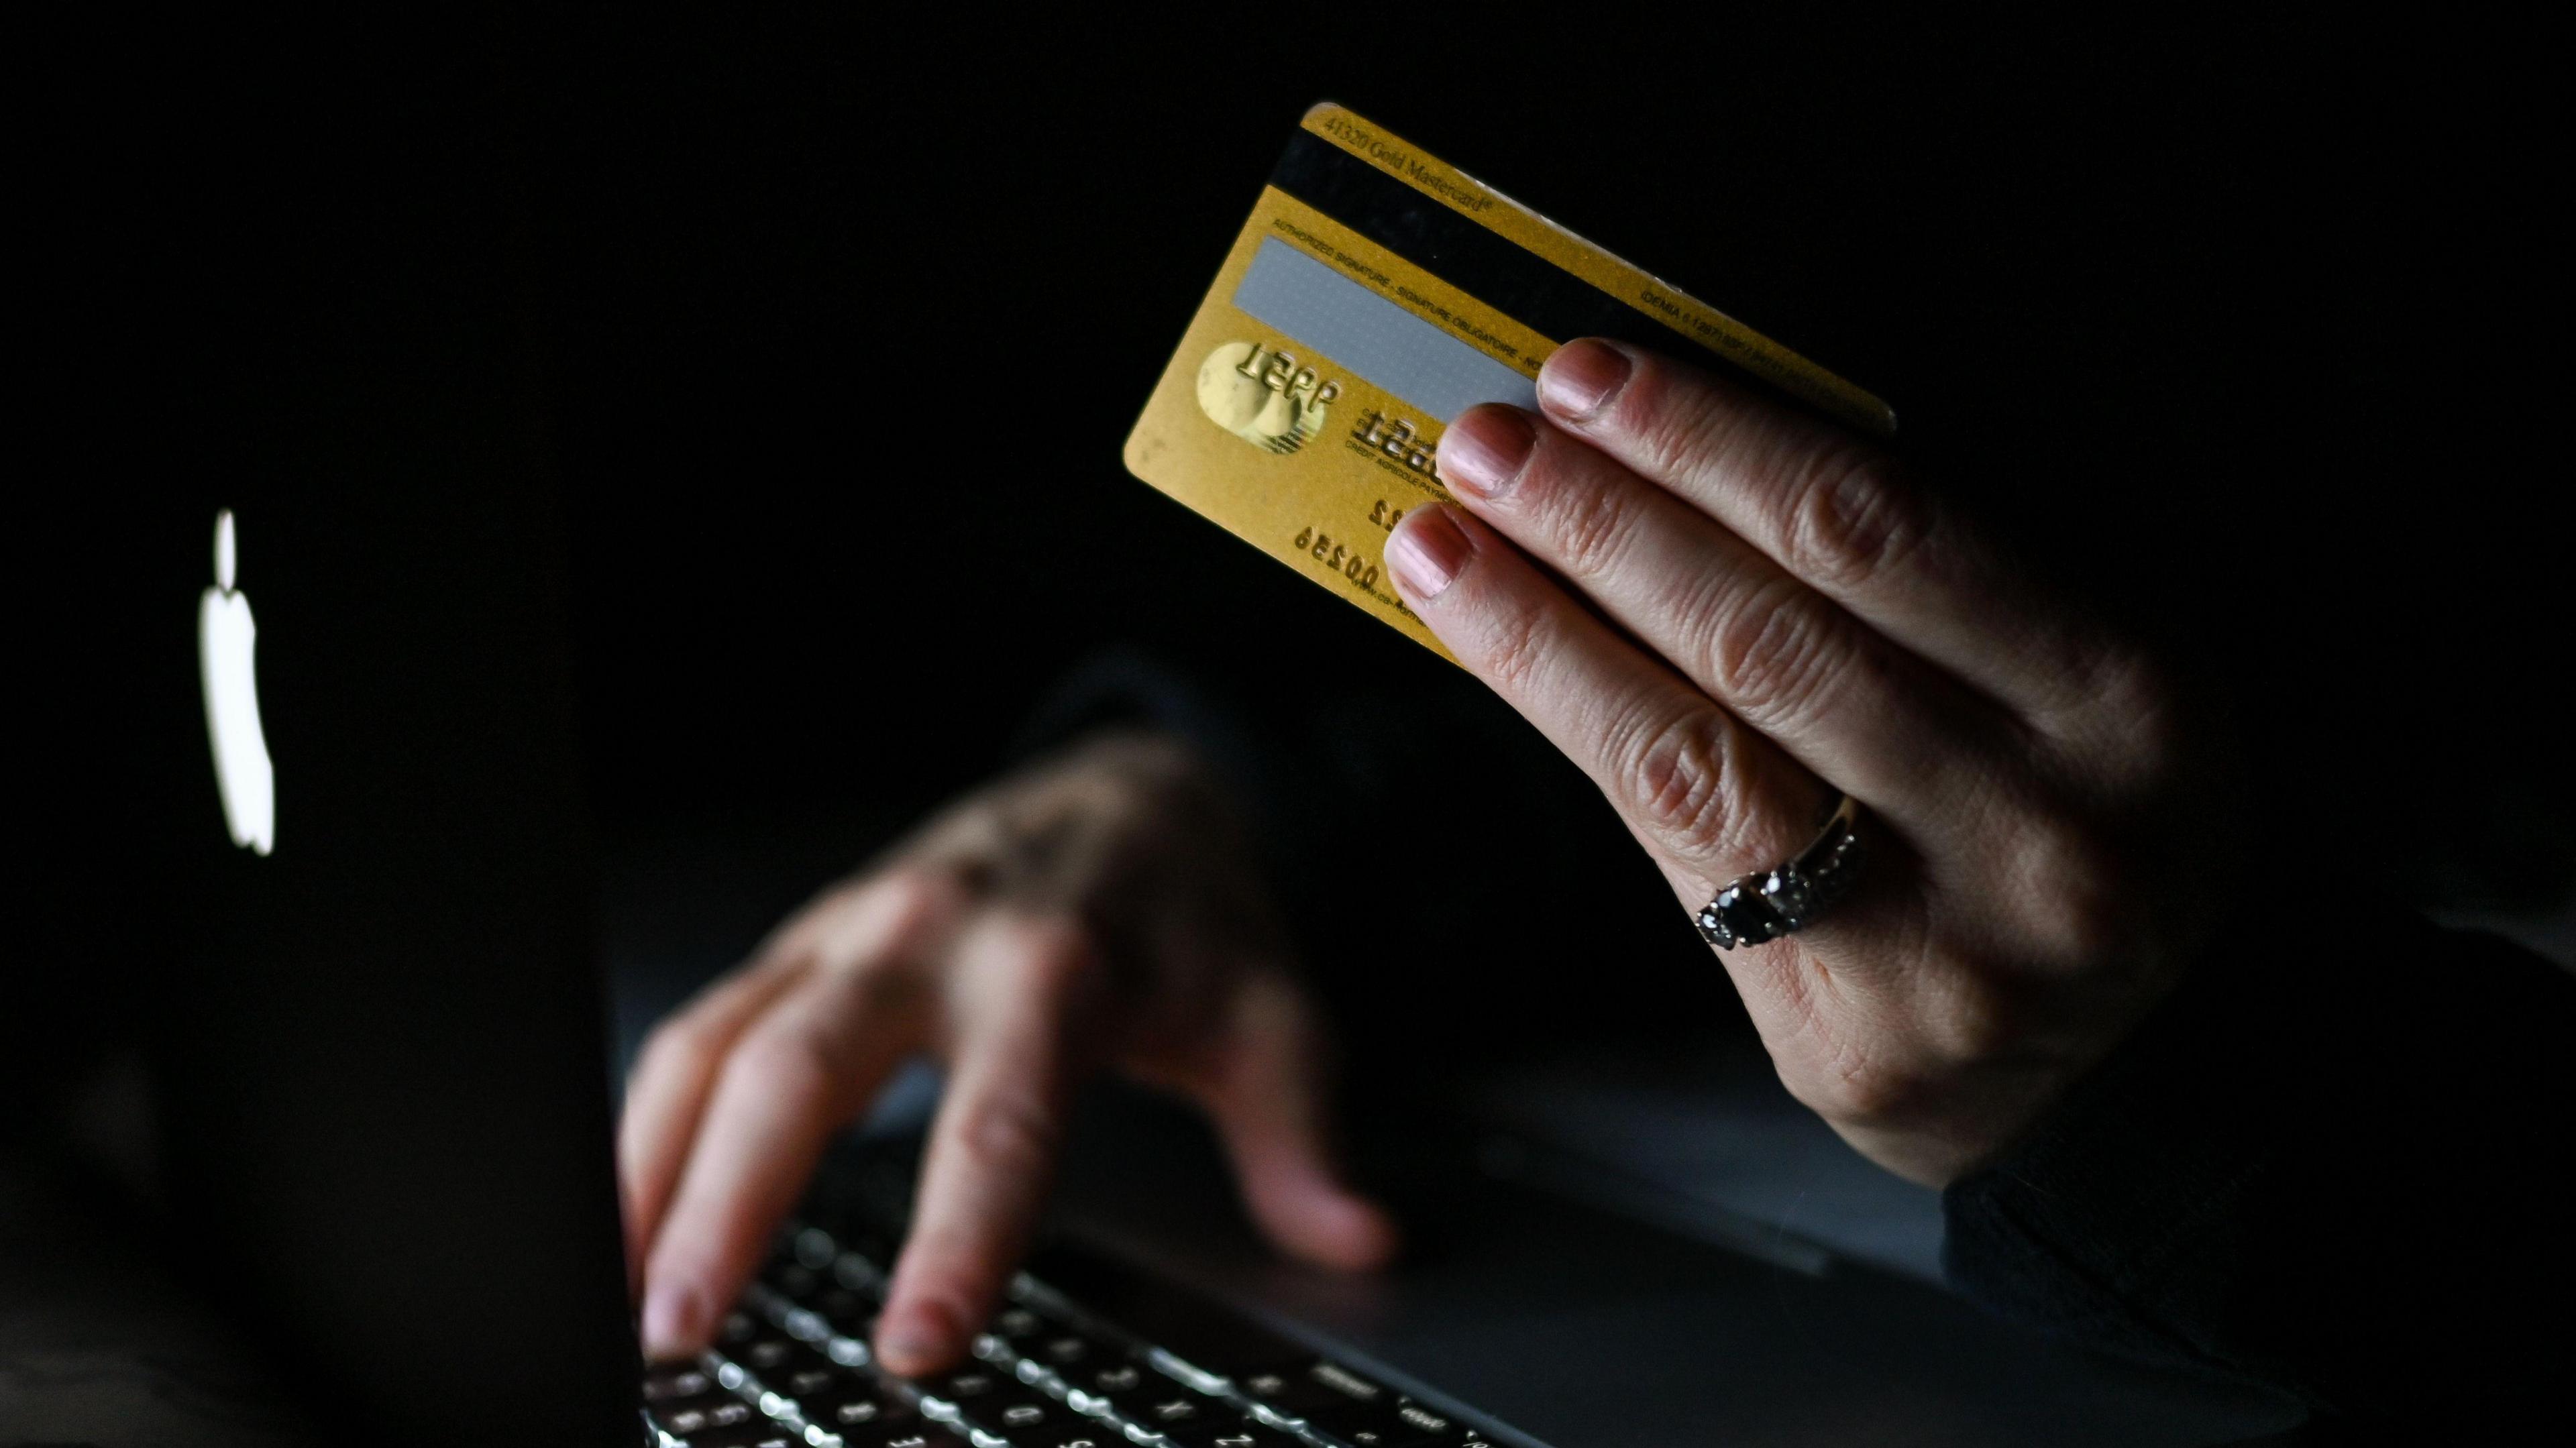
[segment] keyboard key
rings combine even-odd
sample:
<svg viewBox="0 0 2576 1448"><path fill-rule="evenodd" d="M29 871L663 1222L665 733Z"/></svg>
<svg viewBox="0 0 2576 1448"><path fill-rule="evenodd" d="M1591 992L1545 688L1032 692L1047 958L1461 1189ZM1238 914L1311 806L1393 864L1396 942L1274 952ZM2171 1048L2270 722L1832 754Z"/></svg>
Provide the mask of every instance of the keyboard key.
<svg viewBox="0 0 2576 1448"><path fill-rule="evenodd" d="M1109 1408L1131 1417L1152 1395L1172 1393L1177 1387L1170 1380L1130 1362L1088 1371L1078 1370L1061 1375L1068 1399L1079 1411L1095 1413Z"/></svg>
<svg viewBox="0 0 2576 1448"><path fill-rule="evenodd" d="M1159 1344L1198 1369L1237 1381L1250 1373L1302 1363L1314 1354L1201 1297L1100 1254L1058 1244L1033 1253L1029 1269L1034 1278L1134 1337Z"/></svg>
<svg viewBox="0 0 2576 1448"><path fill-rule="evenodd" d="M871 1334L880 1306L874 1297L834 1284L817 1293L810 1305L837 1330L849 1336L864 1338Z"/></svg>
<svg viewBox="0 0 2576 1448"><path fill-rule="evenodd" d="M742 1425L761 1417L751 1405L729 1393L715 1392L658 1405L653 1411L654 1418L666 1431L691 1440L710 1430Z"/></svg>
<svg viewBox="0 0 2576 1448"><path fill-rule="evenodd" d="M800 1262L788 1261L774 1264L763 1275L763 1279L780 1292L793 1300L804 1301L818 1291L826 1280L822 1273Z"/></svg>
<svg viewBox="0 0 2576 1448"><path fill-rule="evenodd" d="M647 1372L642 1385L642 1398L649 1405L679 1398L694 1397L710 1392L715 1386L711 1376L701 1368L691 1364L671 1364L654 1368Z"/></svg>
<svg viewBox="0 0 2576 1448"><path fill-rule="evenodd" d="M800 1408L809 1421L833 1431L862 1427L888 1427L917 1423L920 1416L910 1404L871 1385L855 1384L800 1401Z"/></svg>
<svg viewBox="0 0 2576 1448"><path fill-rule="evenodd" d="M1000 1371L989 1367L975 1367L923 1382L923 1391L934 1396L968 1406L1017 1386L1016 1380Z"/></svg>
<svg viewBox="0 0 2576 1448"><path fill-rule="evenodd" d="M1015 1435L1010 1440L1014 1448L1131 1448L1129 1440L1116 1429L1077 1418L1069 1420L1070 1426Z"/></svg>
<svg viewBox="0 0 2576 1448"><path fill-rule="evenodd" d="M1360 1404L1318 1411L1308 1420L1313 1427L1341 1438L1358 1448L1463 1448L1472 1441L1479 1441L1458 1427L1448 1415L1410 1400L1398 1400L1392 1403Z"/></svg>
<svg viewBox="0 0 2576 1448"><path fill-rule="evenodd" d="M935 1378L895 1385L861 1371L893 1255L889 1244L806 1228L784 1237L739 1311L717 1333L720 1373L690 1363L656 1366L643 1384L653 1420L697 1448L746 1448L798 1440L722 1386L750 1375L771 1395L761 1401L786 1417L791 1402L818 1435L836 1435L850 1448L1113 1448L1306 1448L1301 1434L1324 1434L1356 1448L1492 1448L1483 1437L1380 1383L1253 1326L1193 1295L1097 1262L1083 1281L1061 1278L1042 1262L977 1337L974 1362ZM1267 1411L1253 1419L1219 1395L1228 1379ZM1125 1333L1080 1327L1094 1310ZM1111 1413L1134 1426L1125 1432L1098 1420ZM1146 1353L1127 1332L1170 1349Z"/></svg>
<svg viewBox="0 0 2576 1448"><path fill-rule="evenodd" d="M966 1372L925 1386L924 1414L945 1419L953 1413L960 1419L959 1428L979 1428L1017 1443L1021 1437L1050 1427L1070 1427L1078 1421L1077 1413L1040 1390L998 1373Z"/></svg>
<svg viewBox="0 0 2576 1448"><path fill-rule="evenodd" d="M1003 1399L989 1399L974 1406L968 1416L975 1425L1010 1438L1017 1444L1023 1436L1054 1428L1073 1429L1083 1420L1067 1406L1044 1395L1021 1387Z"/></svg>
<svg viewBox="0 0 2576 1448"><path fill-rule="evenodd" d="M764 1379L773 1390L801 1401L809 1397L819 1396L849 1381L851 1376L848 1371L824 1360L820 1365L800 1364L786 1371Z"/></svg>
<svg viewBox="0 0 2576 1448"><path fill-rule="evenodd" d="M777 1423L762 1419L758 1421L687 1435L690 1448L803 1448L802 1438Z"/></svg>
<svg viewBox="0 0 2576 1448"><path fill-rule="evenodd" d="M854 1230L843 1233L838 1244L845 1256L853 1256L884 1269L890 1269L896 1258L896 1246L892 1239L876 1232L864 1230Z"/></svg>
<svg viewBox="0 0 2576 1448"><path fill-rule="evenodd" d="M863 1429L842 1434L847 1448L972 1448L966 1438L936 1425L917 1423L880 1430Z"/></svg>
<svg viewBox="0 0 2576 1448"><path fill-rule="evenodd" d="M1397 1394L1328 1360L1318 1359L1295 1371L1253 1373L1239 1383L1245 1393L1293 1417L1310 1418L1319 1413L1335 1413L1352 1407L1395 1406Z"/></svg>
<svg viewBox="0 0 2576 1448"><path fill-rule="evenodd" d="M1202 1425L1179 1427L1169 1430L1167 1435L1178 1448L1304 1448L1302 1441L1286 1433L1246 1420L1235 1419L1227 1422L1210 1422Z"/></svg>
<svg viewBox="0 0 2576 1448"><path fill-rule="evenodd" d="M1127 1397L1147 1389L1149 1374L1135 1362L1122 1362L1103 1367L1065 1371L1061 1375L1069 1385L1115 1401L1124 1402ZM1167 1385L1167 1380L1157 1375L1149 1375L1154 1386Z"/></svg>
<svg viewBox="0 0 2576 1448"><path fill-rule="evenodd" d="M1410 1399L1405 1399L1398 1406L1398 1416L1403 1422L1422 1430L1445 1436L1459 1430L1447 1414Z"/></svg>
<svg viewBox="0 0 2576 1448"><path fill-rule="evenodd" d="M1362 1424L1345 1422L1328 1423L1315 1419L1312 1426L1330 1433L1359 1448L1425 1448L1454 1441L1445 1435L1425 1433L1399 1423Z"/></svg>
<svg viewBox="0 0 2576 1448"><path fill-rule="evenodd" d="M814 1347L799 1343L777 1366L760 1368L758 1375L760 1383L768 1391L799 1402L832 1394L868 1381L837 1364Z"/></svg>
<svg viewBox="0 0 2576 1448"><path fill-rule="evenodd" d="M1189 1394L1166 1391L1156 1393L1138 1405L1125 1409L1128 1415L1160 1431L1167 1431L1217 1421L1218 1411L1213 1400ZM1235 1416L1229 1411L1224 1415L1229 1418Z"/></svg>
<svg viewBox="0 0 2576 1448"><path fill-rule="evenodd" d="M1008 1307L996 1315L989 1327L991 1332L1013 1343L1015 1348L1050 1332L1056 1328L1056 1324L1025 1307Z"/></svg>
<svg viewBox="0 0 2576 1448"><path fill-rule="evenodd" d="M1464 1436L1447 1416L1418 1404L1401 1401L1392 1403L1348 1406L1318 1411L1307 1420L1314 1428L1334 1435L1359 1448L1427 1448L1431 1445L1458 1445Z"/></svg>
<svg viewBox="0 0 2576 1448"><path fill-rule="evenodd" d="M829 1233L815 1228L805 1228L797 1233L792 1244L793 1259L802 1266L819 1271L829 1267L839 1252L839 1246Z"/></svg>
<svg viewBox="0 0 2576 1448"><path fill-rule="evenodd" d="M1079 1331L1057 1331L1015 1345L1022 1354L1040 1361L1060 1374L1094 1363L1114 1364L1125 1360L1126 1353L1117 1346Z"/></svg>
<svg viewBox="0 0 2576 1448"><path fill-rule="evenodd" d="M870 1258L846 1251L836 1261L831 1272L832 1280L842 1287L881 1298L888 1280L888 1272L884 1264L887 1259Z"/></svg>

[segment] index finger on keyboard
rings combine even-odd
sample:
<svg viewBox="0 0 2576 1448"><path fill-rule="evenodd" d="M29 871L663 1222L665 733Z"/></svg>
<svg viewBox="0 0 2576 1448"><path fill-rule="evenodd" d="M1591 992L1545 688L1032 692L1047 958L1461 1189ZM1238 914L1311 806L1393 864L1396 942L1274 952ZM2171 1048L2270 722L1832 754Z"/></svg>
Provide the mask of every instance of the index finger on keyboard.
<svg viewBox="0 0 2576 1448"><path fill-rule="evenodd" d="M876 1346L888 1369L910 1375L932 1372L954 1360L994 1306L1035 1225L1055 1160L1070 1081L1069 1039L1094 959L1078 927L1001 919L967 943L950 1078L928 1144L910 1238L895 1273Z"/></svg>
<svg viewBox="0 0 2576 1448"><path fill-rule="evenodd" d="M648 1356L665 1358L702 1349L719 1313L747 1281L773 1231L796 1201L830 1137L872 1099L893 1071L920 1044L920 1024L887 993L892 973L882 969L819 970L746 1029L726 1061L696 1134L682 1181L648 1258L642 1327Z"/></svg>

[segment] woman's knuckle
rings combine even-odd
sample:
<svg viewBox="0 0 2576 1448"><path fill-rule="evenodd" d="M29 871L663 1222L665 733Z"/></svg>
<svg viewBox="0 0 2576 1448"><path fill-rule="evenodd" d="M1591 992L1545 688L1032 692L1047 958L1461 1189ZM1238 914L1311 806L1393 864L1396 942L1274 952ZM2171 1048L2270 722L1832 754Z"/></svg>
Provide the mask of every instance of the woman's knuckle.
<svg viewBox="0 0 2576 1448"><path fill-rule="evenodd" d="M2084 885L2063 890L2051 904L2047 921L2047 943L2055 956L2077 967L2095 968L2113 963L2138 937L2134 906L2123 894L2097 878L2089 878Z"/></svg>
<svg viewBox="0 0 2576 1448"><path fill-rule="evenodd" d="M1658 837L1697 854L1722 850L1733 833L1738 810L1736 772L1729 766L1722 731L1710 717L1688 716L1628 730L1633 742L1623 749L1625 790L1642 825Z"/></svg>
<svg viewBox="0 0 2576 1448"><path fill-rule="evenodd" d="M1052 991L1073 985L1090 972L1101 958L1096 932L1087 922L1072 914L1048 913L1018 921L1018 937L1011 958L1024 987L1042 991Z"/></svg>
<svg viewBox="0 0 2576 1448"><path fill-rule="evenodd" d="M1734 422L1732 411L1704 390L1688 385L1666 365L1654 360L1640 360L1636 376L1622 396L1619 420L1650 477L1675 479L1707 473L1727 451Z"/></svg>
<svg viewBox="0 0 2576 1448"><path fill-rule="evenodd" d="M874 893L881 899L882 907L900 924L916 921L934 910L958 888L957 871L949 865L925 861L912 861L890 868L873 882Z"/></svg>
<svg viewBox="0 0 2576 1448"><path fill-rule="evenodd" d="M2167 669L2143 652L2127 649L2107 649L2098 654L2081 691L2080 706L2107 739L2117 741L2117 749L2109 751L2111 771L2119 781L2160 781L2172 775L2192 750L2178 692Z"/></svg>
<svg viewBox="0 0 2576 1448"><path fill-rule="evenodd" d="M1878 1126L1902 1120L1922 1099L1923 1087L1917 1074L1896 1068L1856 1035L1844 1037L1812 1069L1784 1082L1798 1101L1829 1121L1848 1126Z"/></svg>
<svg viewBox="0 0 2576 1448"><path fill-rule="evenodd" d="M1831 450L1802 468L1789 490L1784 544L1792 571L1838 591L1860 590L1889 575L1924 544L1934 527L1931 511L1902 484L1891 461L1872 451L1853 447Z"/></svg>
<svg viewBox="0 0 2576 1448"><path fill-rule="evenodd" d="M838 1091L838 1064L826 1041L810 1026L799 1024L762 1028L740 1046L726 1068L728 1078L801 1111L824 1108Z"/></svg>
<svg viewBox="0 0 2576 1448"><path fill-rule="evenodd" d="M1635 508L1616 488L1604 485L1578 485L1558 489L1551 529L1556 543L1557 561L1570 578L1598 578L1615 566L1631 535Z"/></svg>
<svg viewBox="0 0 2576 1448"><path fill-rule="evenodd" d="M915 860L893 867L878 883L888 896L885 907L891 913L895 936L908 937L965 908L976 898L990 890L992 871L981 854L968 853Z"/></svg>
<svg viewBox="0 0 2576 1448"><path fill-rule="evenodd" d="M1549 637L1542 612L1536 605L1521 603L1508 607L1494 621L1483 652L1485 678L1499 691L1508 695L1524 694L1544 665Z"/></svg>
<svg viewBox="0 0 2576 1448"><path fill-rule="evenodd" d="M2103 688L2113 705L2135 716L2169 718L2176 714L2175 706L2185 698L2187 692L2177 672L2162 657L2145 649L2120 645L2103 646L2101 668L2107 681Z"/></svg>
<svg viewBox="0 0 2576 1448"><path fill-rule="evenodd" d="M1993 1061L2009 1053L2022 1036L2018 1014L2008 993L1977 981L1951 991L1925 1014L1924 1025L1928 1046L1939 1059L1953 1066L1967 1066Z"/></svg>
<svg viewBox="0 0 2576 1448"><path fill-rule="evenodd" d="M953 866L940 860L915 859L888 866L840 892L817 907L824 917L805 945L815 965L828 974L867 973L889 955L899 955L963 899Z"/></svg>
<svg viewBox="0 0 2576 1448"><path fill-rule="evenodd" d="M2040 953L2053 963L2073 967L2095 966L2119 952L2136 933L2138 902L2123 883L2117 855L2096 832L2067 820L2051 820L2037 827L2021 853L2016 892L2023 901L2023 914Z"/></svg>
<svg viewBox="0 0 2576 1448"><path fill-rule="evenodd" d="M1708 671L1728 704L1747 717L1774 728L1793 725L1814 707L1823 692L1834 661L1829 629L1784 589L1765 588L1726 615L1713 627L1708 646Z"/></svg>

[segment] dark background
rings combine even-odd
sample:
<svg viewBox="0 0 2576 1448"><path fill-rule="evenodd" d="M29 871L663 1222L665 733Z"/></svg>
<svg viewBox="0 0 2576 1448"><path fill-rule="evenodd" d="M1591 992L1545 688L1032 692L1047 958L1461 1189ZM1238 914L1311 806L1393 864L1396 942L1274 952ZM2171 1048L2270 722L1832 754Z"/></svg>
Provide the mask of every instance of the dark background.
<svg viewBox="0 0 2576 1448"><path fill-rule="evenodd" d="M647 30L608 22L525 38L535 269L553 417L584 575L598 780L611 811L730 811L910 790L924 803L983 767L1038 687L1106 638L1352 690L1437 666L1123 474L1117 448L1302 107L1331 96L1740 315L1895 401L1909 455L2058 571L2236 691L2257 740L2267 815L2373 878L2528 900L2565 881L2568 817L2539 777L2558 754L2547 699L2569 662L2552 529L2564 373L2548 346L2564 310L2534 203L2556 107L2509 37L2256 33L2034 35L2011 27L1781 29L1727 18L1685 34L1606 21L1463 39L1443 32L1287 46L1145 34L906 37Z"/></svg>
<svg viewBox="0 0 2576 1448"><path fill-rule="evenodd" d="M667 22L606 8L505 24L155 27L29 37L40 96L27 129L28 495L18 553L38 727L34 961L100 965L25 973L15 1055L42 1060L85 1032L52 1028L164 927L154 836L214 819L197 734L141 707L186 660L202 523L168 531L149 509L155 478L302 464L333 442L282 427L267 400L351 359L315 339L365 334L367 366L397 358L436 426L435 358L410 332L463 315L513 328L527 417L561 482L594 805L610 834L847 835L846 858L992 768L1035 701L1080 657L1121 640L1277 701L1458 691L1440 663L1124 475L1118 446L1301 109L1334 97L1889 397L1920 471L2238 699L2268 837L2404 904L2532 911L2564 900L2572 839L2555 697L2567 673L2561 281L2539 199L2563 168L2559 101L2528 35L2341 28L2058 33L1958 24L1912 30L1715 15L1688 32L1601 15L1457 34L1323 14L1236 33L1183 33L1161 24ZM423 256L459 282L416 295Z"/></svg>
<svg viewBox="0 0 2576 1448"><path fill-rule="evenodd" d="M179 860L220 828L195 706L190 623L206 560L203 516L158 507L171 480L344 472L351 487L435 486L405 460L538 449L558 483L592 805L614 851L696 840L702 866L772 848L796 864L746 889L740 936L908 818L989 773L1054 681L1106 643L1138 645L1268 711L1424 699L1429 773L1446 730L1519 727L1446 666L1124 475L1118 446L1303 107L1333 97L1886 396L1919 471L2236 699L2264 838L2398 910L2563 912L2575 842L2557 703L2568 671L2563 244L2541 221L2565 173L2562 84L2535 36L2434 27L2050 33L1957 23L1908 29L1715 13L1687 32L1595 11L1462 34L1360 13L1283 13L1231 34L1145 19L671 23L604 7L541 19L340 25L114 21L31 33L16 212L23 241L12 646L22 659L19 917L32 923L0 977L0 1146L85 1108L102 1049L140 1024L181 1030L191 905ZM1594 894L1478 833L1464 858L1418 849L1394 882L1452 904L1491 882L1542 881L1564 925L1642 920L1677 948L1582 1002L1698 1033L1725 989L1606 817L1547 846L1615 864L1633 895ZM1520 939L1524 1008L1562 1026L1581 973ZM500 426L456 368L510 357L514 438L454 447L457 429ZM1569 784L1569 767L1541 758L1528 773L1463 781L1500 802ZM1356 804L1388 829L1406 780ZM1387 973L1390 1015L1425 985ZM315 396L367 400L317 418Z"/></svg>

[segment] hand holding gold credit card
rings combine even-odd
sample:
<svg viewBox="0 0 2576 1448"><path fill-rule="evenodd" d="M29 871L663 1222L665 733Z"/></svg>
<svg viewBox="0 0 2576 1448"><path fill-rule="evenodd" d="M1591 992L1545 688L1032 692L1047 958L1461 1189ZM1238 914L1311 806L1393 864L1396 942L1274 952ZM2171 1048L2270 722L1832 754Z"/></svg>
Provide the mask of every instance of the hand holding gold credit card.
<svg viewBox="0 0 2576 1448"><path fill-rule="evenodd" d="M1126 443L1126 465L1137 476L1445 656L1447 651L1399 599L1383 572L1380 545L1409 507L1446 496L1435 466L1440 433L1461 411L1488 401L1535 407L1535 374L1557 344L1589 334L1633 342L1757 380L1826 415L1874 434L1892 433L1895 415L1881 400L1336 105L1325 102L1308 111Z"/></svg>

